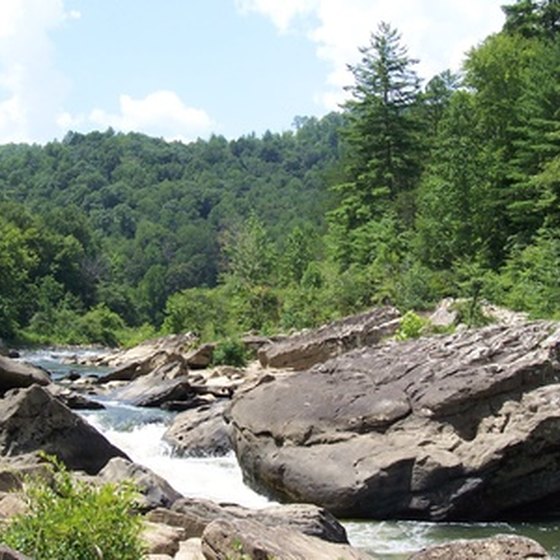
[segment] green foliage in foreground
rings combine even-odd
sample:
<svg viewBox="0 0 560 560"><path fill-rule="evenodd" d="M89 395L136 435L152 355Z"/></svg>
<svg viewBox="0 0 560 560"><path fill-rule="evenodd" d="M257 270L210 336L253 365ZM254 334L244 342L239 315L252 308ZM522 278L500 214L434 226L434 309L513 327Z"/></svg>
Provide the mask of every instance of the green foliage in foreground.
<svg viewBox="0 0 560 560"><path fill-rule="evenodd" d="M16 516L0 533L0 541L36 560L140 560L143 556L143 547L140 540L141 518L133 513L135 490L129 485L106 484L99 486L76 480L60 464L54 463L52 483L48 483L42 479L30 480L25 485L25 498L28 504L28 513Z"/></svg>

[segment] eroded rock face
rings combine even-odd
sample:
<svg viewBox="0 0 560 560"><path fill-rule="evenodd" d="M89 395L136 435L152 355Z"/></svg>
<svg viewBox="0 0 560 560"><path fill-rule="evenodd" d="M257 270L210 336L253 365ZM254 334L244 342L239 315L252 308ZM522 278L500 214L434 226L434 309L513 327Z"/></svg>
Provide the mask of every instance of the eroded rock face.
<svg viewBox="0 0 560 560"><path fill-rule="evenodd" d="M42 387L33 384L30 388L11 391L0 401L0 455L10 457L34 453L41 450L57 456L61 460L72 470L83 470L89 474L95 474L113 457L127 457L124 453L108 442L106 438L79 416L74 413Z"/></svg>
<svg viewBox="0 0 560 560"><path fill-rule="evenodd" d="M282 368L290 368L296 370L303 370L355 348L375 344L385 337L395 333L399 325L400 314L394 307L383 307L334 322L312 331L296 334L279 341L268 344L259 349L258 356L263 367Z"/></svg>
<svg viewBox="0 0 560 560"><path fill-rule="evenodd" d="M341 517L446 520L468 520L544 516L558 510L560 494L560 334L558 323L539 322L512 327L498 326L446 336L420 339L403 343L393 342L348 353L308 371L274 378L236 396L229 411L233 443L247 482L280 500L316 503Z"/></svg>

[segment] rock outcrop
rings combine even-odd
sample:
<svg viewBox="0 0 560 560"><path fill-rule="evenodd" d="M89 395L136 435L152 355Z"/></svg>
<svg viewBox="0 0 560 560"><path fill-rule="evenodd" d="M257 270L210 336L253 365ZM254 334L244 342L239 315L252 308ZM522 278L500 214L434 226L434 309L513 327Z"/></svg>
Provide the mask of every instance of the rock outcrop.
<svg viewBox="0 0 560 560"><path fill-rule="evenodd" d="M97 474L112 457L120 456L127 458L125 454L108 442L106 438L42 387L37 384L25 389L13 390L0 399L0 455L9 457L30 454L40 451L55 455L73 470L82 470L89 474Z"/></svg>
<svg viewBox="0 0 560 560"><path fill-rule="evenodd" d="M264 367L280 368L288 368L296 370L304 370L316 364L321 363L352 349L377 343L382 339L395 333L399 325L400 314L394 307L383 307L327 324L319 329L296 334L279 341L265 345L258 350L258 356L261 363Z"/></svg>
<svg viewBox="0 0 560 560"><path fill-rule="evenodd" d="M28 387L34 384L47 385L51 382L49 375L43 370L32 365L17 361L4 356L0 355L0 395L11 389L18 388Z"/></svg>
<svg viewBox="0 0 560 560"><path fill-rule="evenodd" d="M234 448L247 481L275 498L288 501L316 503L341 517L446 520L477 520L543 517L557 512L560 495L560 325L549 322L538 322L519 326L493 326L447 336L388 343L350 352L305 372L268 378L248 391L236 394L229 413Z"/></svg>
<svg viewBox="0 0 560 560"><path fill-rule="evenodd" d="M409 560L527 560L549 560L550 556L540 544L531 539L514 535L500 535L490 538L453 541L449 543L428 548L412 555Z"/></svg>

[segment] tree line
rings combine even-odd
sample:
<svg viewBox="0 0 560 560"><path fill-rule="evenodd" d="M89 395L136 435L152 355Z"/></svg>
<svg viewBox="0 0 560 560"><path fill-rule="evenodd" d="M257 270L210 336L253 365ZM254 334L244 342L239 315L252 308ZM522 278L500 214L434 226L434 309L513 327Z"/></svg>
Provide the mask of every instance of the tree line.
<svg viewBox="0 0 560 560"><path fill-rule="evenodd" d="M361 51L360 61L351 68L354 81L342 111L322 118L296 118L293 131L228 141L220 136L186 145L149 138L140 134L70 133L62 141L40 146L12 145L0 146L0 337L23 336L30 340L122 342L131 331L140 336L195 329L210 339L250 331L269 332L307 327L380 303L392 303L404 310L428 308L444 296L486 299L541 317L560 316L558 193L560 189L560 1L556 0L518 0L504 8L506 19L503 29L470 51L459 75L445 71L424 83L414 70L417 62L408 52L396 28L381 22Z"/></svg>

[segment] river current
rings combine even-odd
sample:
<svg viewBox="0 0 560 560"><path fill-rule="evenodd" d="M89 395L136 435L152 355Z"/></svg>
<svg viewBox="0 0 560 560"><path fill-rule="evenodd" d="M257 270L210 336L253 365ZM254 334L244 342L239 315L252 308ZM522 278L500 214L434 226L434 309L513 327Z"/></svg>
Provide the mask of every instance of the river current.
<svg viewBox="0 0 560 560"><path fill-rule="evenodd" d="M106 410L94 411L85 411L81 414L114 444L130 456L132 460L149 468L167 480L174 488L185 496L209 499L218 502L237 503L250 508L259 508L272 504L267 498L256 493L244 484L240 469L233 454L223 457L176 457L162 440L162 436L173 415L157 409L136 408L114 401L103 400ZM546 548L554 560L560 560L560 521L535 523L435 523L404 521L385 521L379 522L343 520L351 544L370 553L380 560L405 560L412 553L424 547L457 539L487 537L502 533L515 533L533 538ZM52 371L54 380L65 375L71 370L78 370L83 374L100 372L97 370L66 365L60 362L67 352L49 350L25 353L23 359Z"/></svg>

